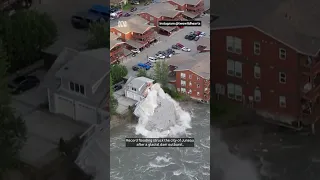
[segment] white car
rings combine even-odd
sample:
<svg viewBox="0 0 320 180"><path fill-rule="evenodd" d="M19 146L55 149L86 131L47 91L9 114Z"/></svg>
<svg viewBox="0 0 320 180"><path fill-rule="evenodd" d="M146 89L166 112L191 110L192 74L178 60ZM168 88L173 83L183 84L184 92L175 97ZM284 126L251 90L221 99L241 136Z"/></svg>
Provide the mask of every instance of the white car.
<svg viewBox="0 0 320 180"><path fill-rule="evenodd" d="M190 52L192 50L190 48L184 47L180 50L187 52Z"/></svg>
<svg viewBox="0 0 320 180"><path fill-rule="evenodd" d="M148 61L155 63L157 60L155 57L148 57Z"/></svg>
<svg viewBox="0 0 320 180"><path fill-rule="evenodd" d="M162 54L159 54L155 55L155 58L160 59L165 59L165 55L164 57Z"/></svg>
<svg viewBox="0 0 320 180"><path fill-rule="evenodd" d="M132 50L131 51L131 52L136 53L136 54L142 52L140 50L136 49Z"/></svg>
<svg viewBox="0 0 320 180"><path fill-rule="evenodd" d="M205 32L201 32L199 36L200 37L202 37L206 35L206 33Z"/></svg>

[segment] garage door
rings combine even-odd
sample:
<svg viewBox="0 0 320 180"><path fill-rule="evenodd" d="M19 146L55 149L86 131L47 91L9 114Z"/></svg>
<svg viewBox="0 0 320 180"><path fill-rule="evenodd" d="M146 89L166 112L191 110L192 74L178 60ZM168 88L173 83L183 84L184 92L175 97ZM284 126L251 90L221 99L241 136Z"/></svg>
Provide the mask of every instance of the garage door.
<svg viewBox="0 0 320 180"><path fill-rule="evenodd" d="M134 93L133 93L129 91L127 91L127 97L133 99L134 99Z"/></svg>
<svg viewBox="0 0 320 180"><path fill-rule="evenodd" d="M74 118L74 106L73 101L63 97L56 94L55 97L55 103L56 113L65 115L69 117Z"/></svg>
<svg viewBox="0 0 320 180"><path fill-rule="evenodd" d="M91 107L89 107L83 104L79 103L77 103L76 106L76 120L90 124L94 124L97 123L97 114L95 109Z"/></svg>

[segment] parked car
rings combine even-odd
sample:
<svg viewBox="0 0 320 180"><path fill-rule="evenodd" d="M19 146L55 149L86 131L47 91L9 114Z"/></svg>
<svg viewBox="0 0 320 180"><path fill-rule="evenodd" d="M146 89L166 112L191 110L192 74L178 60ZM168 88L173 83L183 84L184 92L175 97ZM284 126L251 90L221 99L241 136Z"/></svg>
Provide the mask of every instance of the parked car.
<svg viewBox="0 0 320 180"><path fill-rule="evenodd" d="M176 53L173 49L169 48L168 50L167 48L167 52L174 55Z"/></svg>
<svg viewBox="0 0 320 180"><path fill-rule="evenodd" d="M149 62L147 62L144 64L151 66L149 67L153 67L153 64L152 63L148 61Z"/></svg>
<svg viewBox="0 0 320 180"><path fill-rule="evenodd" d="M124 17L128 17L132 15L130 13L126 13L125 12Z"/></svg>
<svg viewBox="0 0 320 180"><path fill-rule="evenodd" d="M135 53L139 53L142 52L138 49L134 49L132 50L131 51L131 52Z"/></svg>
<svg viewBox="0 0 320 180"><path fill-rule="evenodd" d="M19 94L23 92L27 91L39 85L40 84L40 80L37 77L33 76L20 76L16 78L12 81L13 82L9 84L9 88L12 94Z"/></svg>
<svg viewBox="0 0 320 180"><path fill-rule="evenodd" d="M122 85L120 84L116 85L115 86L114 84L113 89L114 92L119 90L122 89Z"/></svg>
<svg viewBox="0 0 320 180"><path fill-rule="evenodd" d="M185 35L185 39L189 39L189 35Z"/></svg>
<svg viewBox="0 0 320 180"><path fill-rule="evenodd" d="M197 35L193 34L192 35L188 35L187 39L190 40L194 40Z"/></svg>
<svg viewBox="0 0 320 180"><path fill-rule="evenodd" d="M131 4L134 5L139 5L140 4L139 1L131 1Z"/></svg>
<svg viewBox="0 0 320 180"><path fill-rule="evenodd" d="M180 47L176 45L172 45L172 49L180 49Z"/></svg>
<svg viewBox="0 0 320 180"><path fill-rule="evenodd" d="M132 12L133 12L137 10L137 9L138 8L134 7L129 10Z"/></svg>
<svg viewBox="0 0 320 180"><path fill-rule="evenodd" d="M135 65L136 66L132 66L132 70L135 71L137 71L141 68L139 66Z"/></svg>
<svg viewBox="0 0 320 180"><path fill-rule="evenodd" d="M148 70L152 67L144 63L138 63L138 66L141 68L145 68L143 69Z"/></svg>
<svg viewBox="0 0 320 180"><path fill-rule="evenodd" d="M201 32L199 36L201 37L206 35L206 33L205 32Z"/></svg>
<svg viewBox="0 0 320 180"><path fill-rule="evenodd" d="M181 48L185 47L182 45L183 44L178 43L175 45Z"/></svg>
<svg viewBox="0 0 320 180"><path fill-rule="evenodd" d="M184 47L183 46L182 51L189 52L191 51L191 49L186 47Z"/></svg>
<svg viewBox="0 0 320 180"><path fill-rule="evenodd" d="M109 13L110 11L108 7L100 5L94 5L89 9L89 13L91 13L96 14L96 15L101 17L102 18L106 21L108 21L109 17Z"/></svg>
<svg viewBox="0 0 320 180"><path fill-rule="evenodd" d="M155 57L157 59L165 59L165 56L162 54L156 54Z"/></svg>
<svg viewBox="0 0 320 180"><path fill-rule="evenodd" d="M196 41L198 41L200 37L201 36L197 36L193 39Z"/></svg>
<svg viewBox="0 0 320 180"><path fill-rule="evenodd" d="M195 31L194 34L198 36L201 34L201 31Z"/></svg>
<svg viewBox="0 0 320 180"><path fill-rule="evenodd" d="M153 57L148 57L148 61L152 62L156 62L157 58Z"/></svg>

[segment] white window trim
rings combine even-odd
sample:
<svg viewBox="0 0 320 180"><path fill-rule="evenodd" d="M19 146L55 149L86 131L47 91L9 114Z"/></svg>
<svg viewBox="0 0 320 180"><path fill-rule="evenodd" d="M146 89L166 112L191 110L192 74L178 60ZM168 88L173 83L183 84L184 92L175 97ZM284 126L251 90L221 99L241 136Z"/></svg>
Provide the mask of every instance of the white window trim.
<svg viewBox="0 0 320 180"><path fill-rule="evenodd" d="M287 54L286 49L282 48L279 48L279 58L283 60L285 60L287 56ZM282 55L284 55L284 58L282 58ZM281 52L284 51L284 53Z"/></svg>
<svg viewBox="0 0 320 180"><path fill-rule="evenodd" d="M181 93L186 93L186 88L181 88Z"/></svg>
<svg viewBox="0 0 320 180"><path fill-rule="evenodd" d="M235 61L234 61L230 59L228 59L227 62L227 74L230 76L235 76Z"/></svg>
<svg viewBox="0 0 320 180"><path fill-rule="evenodd" d="M260 66L256 65L254 67L254 76L256 79L260 79L261 77L261 70Z"/></svg>
<svg viewBox="0 0 320 180"><path fill-rule="evenodd" d="M243 93L242 86L238 85L235 85L235 89L234 87L235 91L235 99L238 101L242 101L243 95Z"/></svg>
<svg viewBox="0 0 320 180"><path fill-rule="evenodd" d="M287 77L286 73L283 72L279 72L279 83L284 84L286 84L287 80ZM284 78L280 76L282 75L286 76ZM284 80L284 82L280 81L283 80Z"/></svg>
<svg viewBox="0 0 320 180"><path fill-rule="evenodd" d="M279 96L279 106L282 108L286 108L286 97L284 96Z"/></svg>
<svg viewBox="0 0 320 180"><path fill-rule="evenodd" d="M235 85L231 83L227 84L227 90L228 98L231 99L235 99Z"/></svg>
<svg viewBox="0 0 320 180"><path fill-rule="evenodd" d="M189 74L189 79L192 79L192 74Z"/></svg>
<svg viewBox="0 0 320 180"><path fill-rule="evenodd" d="M180 73L181 80L182 79L186 79L186 74L184 73Z"/></svg>
<svg viewBox="0 0 320 180"><path fill-rule="evenodd" d="M253 46L254 52L255 55L260 55L261 53L261 46L260 42L255 41L254 44L254 48Z"/></svg>
<svg viewBox="0 0 320 180"><path fill-rule="evenodd" d="M260 89L255 89L254 94L254 101L257 102L261 102L261 93Z"/></svg>
<svg viewBox="0 0 320 180"><path fill-rule="evenodd" d="M242 54L242 39L238 38L239 37L230 36L226 36L226 48L228 52L230 52L238 54Z"/></svg>
<svg viewBox="0 0 320 180"><path fill-rule="evenodd" d="M200 84L197 84L197 88L200 88Z"/></svg>
<svg viewBox="0 0 320 180"><path fill-rule="evenodd" d="M197 96L200 96L200 92L197 92Z"/></svg>
<svg viewBox="0 0 320 180"><path fill-rule="evenodd" d="M235 72L235 76L239 78L242 78L242 63L237 61L235 61L234 64Z"/></svg>
<svg viewBox="0 0 320 180"><path fill-rule="evenodd" d="M185 87L186 85L186 81L185 80L181 80L180 82L181 86ZM184 83L183 84L183 82L184 82Z"/></svg>

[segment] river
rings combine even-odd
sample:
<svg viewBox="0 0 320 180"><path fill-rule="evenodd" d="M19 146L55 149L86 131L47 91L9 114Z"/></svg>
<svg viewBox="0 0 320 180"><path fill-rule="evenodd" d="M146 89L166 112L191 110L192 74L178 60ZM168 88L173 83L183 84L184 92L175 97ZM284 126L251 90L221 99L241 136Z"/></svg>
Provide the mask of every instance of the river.
<svg viewBox="0 0 320 180"><path fill-rule="evenodd" d="M210 180L210 110L209 105L201 104L194 102L185 102L180 104L182 109L190 113L192 118L191 123L192 128L188 129L186 136L189 137L195 138L195 148L133 148L125 147L125 138L142 137L142 136L135 135L135 124L128 124L117 127L111 130L110 135L110 179L113 180Z"/></svg>

